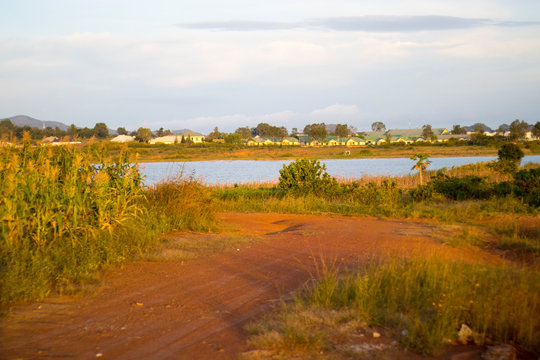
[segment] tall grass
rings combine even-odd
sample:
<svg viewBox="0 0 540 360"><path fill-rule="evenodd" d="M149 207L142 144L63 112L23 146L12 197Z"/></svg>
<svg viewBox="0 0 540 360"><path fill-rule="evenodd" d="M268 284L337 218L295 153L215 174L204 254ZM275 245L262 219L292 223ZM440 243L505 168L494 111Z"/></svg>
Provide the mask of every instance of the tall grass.
<svg viewBox="0 0 540 360"><path fill-rule="evenodd" d="M319 342L313 346L329 349L337 349L335 335L320 325L303 321L291 321L289 314L293 310L297 315L312 312L321 313L321 308L329 312L348 313L348 318L353 319L364 328L379 327L387 328L407 348L423 354L437 354L450 342L456 341L458 332L462 324L468 325L475 332L473 341L480 342L511 343L528 351L537 353L540 348L540 275L536 272L509 266L501 267L465 263L431 258L427 259L394 260L387 262L374 262L343 275L331 271L299 294L293 303L287 306L278 313L271 329L264 324L251 328L256 337L255 345L265 348L278 349L295 348L290 339L319 337ZM278 334L268 337L270 330ZM357 329L349 329L350 333L357 333ZM283 343L283 339L287 339L288 343Z"/></svg>
<svg viewBox="0 0 540 360"><path fill-rule="evenodd" d="M45 297L53 290L63 292L76 290L87 281L92 279L97 271L107 264L115 264L124 261L136 253L145 251L157 243L157 234L174 229L208 229L214 221L212 203L207 201L209 197L198 183L190 180L181 180L173 183L163 184L147 190L142 187L141 179L137 166L131 163L125 152L111 159L100 147L89 147L86 152L67 147L31 147L28 141L21 149L0 147L0 304L18 300L33 300ZM181 198L173 204L173 196Z"/></svg>
<svg viewBox="0 0 540 360"><path fill-rule="evenodd" d="M256 183L227 186L212 187L218 201L219 208L225 211L252 211L294 213L317 213L330 212L347 215L368 215L373 216L430 218L448 222L461 222L470 223L484 217L499 213L522 214L538 214L539 208L524 203L519 197L512 195L512 184L508 182L496 183L506 175L495 174L487 164L474 164L455 168L441 170L427 173L428 185L420 186L419 177L414 175L400 177L378 176L367 176L357 179L339 179L320 194L297 194L278 188L276 184Z"/></svg>

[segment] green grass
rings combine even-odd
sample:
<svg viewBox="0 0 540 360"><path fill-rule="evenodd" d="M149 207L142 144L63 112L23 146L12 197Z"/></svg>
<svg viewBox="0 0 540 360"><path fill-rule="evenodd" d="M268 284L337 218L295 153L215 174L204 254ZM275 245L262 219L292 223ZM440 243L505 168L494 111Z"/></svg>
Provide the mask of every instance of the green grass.
<svg viewBox="0 0 540 360"><path fill-rule="evenodd" d="M533 218L527 223L522 223L518 221L503 221L491 226L491 231L498 236L498 247L505 250L514 250L520 253L532 253L536 254L540 253L540 227L537 223L538 219Z"/></svg>
<svg viewBox="0 0 540 360"><path fill-rule="evenodd" d="M405 347L416 352L429 355L438 354L451 342L455 342L461 325L466 324L474 331L476 342L510 343L523 349L538 354L540 345L540 273L525 268L501 267L432 259L398 259L387 262L374 262L343 274L333 271L328 271L298 294L293 302L277 309L274 315L247 328L252 335L250 342L254 348L271 350L275 353L292 351L309 353L330 352L339 355L341 348L351 340L352 335L362 333L371 334L372 329L385 329L385 333L399 342Z"/></svg>
<svg viewBox="0 0 540 360"><path fill-rule="evenodd" d="M538 214L539 210L522 203L518 198L512 196L504 197L494 197L483 200L452 201L439 197L423 201L413 201L402 189L370 184L353 193L348 193L325 196L317 196L310 194L303 196L294 195L276 187L256 188L244 187L221 189L215 189L216 205L221 211L256 212L297 213L303 214L310 213L333 213L345 215L370 216L400 218L421 218L434 219L445 222L471 224L483 218L493 216L497 214Z"/></svg>

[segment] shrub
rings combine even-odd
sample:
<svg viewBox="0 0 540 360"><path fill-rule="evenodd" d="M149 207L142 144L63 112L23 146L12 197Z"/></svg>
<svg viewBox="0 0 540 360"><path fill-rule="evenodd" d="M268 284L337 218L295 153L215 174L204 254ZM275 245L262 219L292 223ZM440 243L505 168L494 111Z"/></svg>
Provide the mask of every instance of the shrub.
<svg viewBox="0 0 540 360"><path fill-rule="evenodd" d="M461 178L441 176L436 179L432 182L435 191L450 199L455 200L480 199L487 199L496 193L496 190L493 184L487 183L483 177L469 175Z"/></svg>
<svg viewBox="0 0 540 360"><path fill-rule="evenodd" d="M527 204L537 207L540 206L540 167L535 169L521 170L514 175L514 191L516 195L522 197Z"/></svg>
<svg viewBox="0 0 540 360"><path fill-rule="evenodd" d="M326 171L326 166L318 161L314 160L300 159L302 160L297 160L287 165L283 165L283 167L280 171L279 184L280 188L296 193L305 194L311 193L316 194L322 194L328 191L337 184L336 180L329 175Z"/></svg>
<svg viewBox="0 0 540 360"><path fill-rule="evenodd" d="M508 143L502 145L498 152L498 160L493 164L493 168L497 171L510 174L514 173L518 170L519 164L524 155L523 151L522 151L518 145L512 143Z"/></svg>

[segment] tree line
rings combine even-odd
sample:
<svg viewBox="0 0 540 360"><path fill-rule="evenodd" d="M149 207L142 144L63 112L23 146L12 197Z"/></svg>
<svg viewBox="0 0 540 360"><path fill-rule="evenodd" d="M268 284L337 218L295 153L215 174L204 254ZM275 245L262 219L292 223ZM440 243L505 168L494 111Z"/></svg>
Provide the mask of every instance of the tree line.
<svg viewBox="0 0 540 360"><path fill-rule="evenodd" d="M284 126L274 126L267 123L260 123L255 127L240 127L231 133L221 132L217 127L204 138L206 142L223 142L231 144L240 143L244 140L258 136L273 139L282 139L288 136L296 136L303 135L316 140L323 141L328 136L346 137L352 135L362 136L366 133L360 133L352 126L345 124L328 125L324 123L315 123L306 125L300 133L297 128L292 128L291 134ZM0 139L7 142L11 139L22 139L23 133L28 132L33 140L38 140L51 136L64 139L88 139L94 137L98 139L106 139L112 135L106 123L99 122L92 128L79 128L72 124L66 131L59 128L53 129L49 127L42 129L34 127L14 125L9 119L0 120ZM487 136L483 133L488 129L485 125L478 123L473 125L474 131L470 136L471 141L480 144L503 138L513 141L523 140L529 130L535 137L540 138L540 122L530 125L524 121L516 119L509 125L503 124L496 130L496 136ZM134 131L129 132L125 127L118 127L116 131L117 135L130 135L140 142L147 142L154 137L173 135L172 131L161 128L155 131L148 128L141 127ZM389 142L391 135L383 122L378 121L371 124L371 131L384 134ZM428 140L437 140L436 136L431 125L426 124L422 126L422 137ZM456 135L467 134L467 128L454 124L450 133Z"/></svg>

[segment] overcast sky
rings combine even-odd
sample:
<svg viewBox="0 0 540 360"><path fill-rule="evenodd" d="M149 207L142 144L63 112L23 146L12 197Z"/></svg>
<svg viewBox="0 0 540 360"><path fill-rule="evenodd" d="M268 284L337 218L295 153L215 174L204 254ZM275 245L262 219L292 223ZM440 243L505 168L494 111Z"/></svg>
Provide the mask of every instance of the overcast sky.
<svg viewBox="0 0 540 360"><path fill-rule="evenodd" d="M122 126L130 130L140 127L177 129L188 128L205 133L217 126L223 131L233 131L240 126L255 126L260 122L293 128L316 122L346 123L366 131L374 121L383 121L388 128L419 127L426 123L436 127L450 127L454 124L469 125L481 121L493 127L519 119L532 123L540 121L540 1L536 0L271 0L47 0L0 0L0 118L23 114L42 120L51 120L91 127L97 122L105 122L112 129Z"/></svg>

